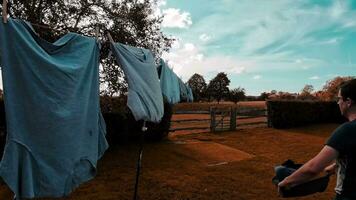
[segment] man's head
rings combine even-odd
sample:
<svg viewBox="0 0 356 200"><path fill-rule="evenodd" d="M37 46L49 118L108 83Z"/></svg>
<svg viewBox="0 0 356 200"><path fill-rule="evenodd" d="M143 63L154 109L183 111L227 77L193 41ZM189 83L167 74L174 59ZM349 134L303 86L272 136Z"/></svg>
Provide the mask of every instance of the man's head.
<svg viewBox="0 0 356 200"><path fill-rule="evenodd" d="M354 79L341 84L340 89L338 95L338 104L341 112L344 116L348 117L348 115L352 112L354 112L356 115L356 79Z"/></svg>

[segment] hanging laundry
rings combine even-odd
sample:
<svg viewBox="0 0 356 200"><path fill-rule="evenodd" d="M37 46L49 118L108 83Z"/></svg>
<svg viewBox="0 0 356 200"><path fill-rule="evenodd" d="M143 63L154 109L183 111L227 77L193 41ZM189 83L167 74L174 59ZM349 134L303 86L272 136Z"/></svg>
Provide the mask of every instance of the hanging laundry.
<svg viewBox="0 0 356 200"><path fill-rule="evenodd" d="M181 79L178 79L180 90L180 97L181 101L188 101L189 96L189 92L187 87Z"/></svg>
<svg viewBox="0 0 356 200"><path fill-rule="evenodd" d="M167 66L165 62L161 58L160 63L158 70L160 75L160 83L163 95L164 95L167 100L170 104L175 104L179 102L180 102L180 90L179 79L175 73Z"/></svg>
<svg viewBox="0 0 356 200"><path fill-rule="evenodd" d="M112 43L111 48L116 59L121 65L128 82L128 100L127 104L134 116L135 120L141 120L153 122L158 122L162 119L164 112L163 99L157 71L153 55L149 50L130 46L119 43Z"/></svg>
<svg viewBox="0 0 356 200"><path fill-rule="evenodd" d="M177 80L179 81L180 93L181 101L192 102L193 102L193 96L191 88L180 79Z"/></svg>
<svg viewBox="0 0 356 200"><path fill-rule="evenodd" d="M191 87L190 88L187 84L188 92L188 102L193 102L194 100L193 93Z"/></svg>
<svg viewBox="0 0 356 200"><path fill-rule="evenodd" d="M106 132L105 123L101 115L99 104L99 48L95 39L72 33L67 34L52 44L44 40L37 35L29 24L21 20L9 19L8 24L0 23L0 45L4 91L4 96L7 124L7 139L3 157L0 164L0 175L6 183L18 198L53 197L59 197L66 196L80 184L94 177L96 170L97 161L108 147L105 137Z"/></svg>

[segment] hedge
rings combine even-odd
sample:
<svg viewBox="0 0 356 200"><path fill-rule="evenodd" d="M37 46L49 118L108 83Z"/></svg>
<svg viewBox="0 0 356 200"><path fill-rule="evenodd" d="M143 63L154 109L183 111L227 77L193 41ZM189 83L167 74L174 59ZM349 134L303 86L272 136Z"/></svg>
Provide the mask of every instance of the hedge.
<svg viewBox="0 0 356 200"><path fill-rule="evenodd" d="M132 114L126 105L126 99L115 98L101 97L101 109L104 119L106 123L107 133L106 137L110 145L119 144L125 143L131 141L136 141L140 138L143 121L135 121ZM148 141L159 141L163 139L167 136L169 132L170 124L172 113L173 106L166 102L165 101L164 108L165 110L164 115L160 123L157 124L153 123L148 123L145 125L149 128L145 133L145 139ZM3 99L0 98L0 153L2 152L6 141L6 129L5 108Z"/></svg>
<svg viewBox="0 0 356 200"><path fill-rule="evenodd" d="M309 124L322 123L341 123L347 121L341 114L338 106L336 102L314 101L305 101L291 100L287 101L275 100L269 100L265 103L267 104L268 120L268 126L270 127L283 129L284 128L290 128Z"/></svg>

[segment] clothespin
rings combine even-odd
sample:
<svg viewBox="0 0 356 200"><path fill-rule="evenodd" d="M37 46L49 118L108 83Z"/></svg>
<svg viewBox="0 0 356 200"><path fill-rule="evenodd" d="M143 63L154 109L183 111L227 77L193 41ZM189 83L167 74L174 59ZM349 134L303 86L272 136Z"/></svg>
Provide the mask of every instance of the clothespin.
<svg viewBox="0 0 356 200"><path fill-rule="evenodd" d="M107 34L108 38L111 43L115 43L110 33L108 32Z"/></svg>
<svg viewBox="0 0 356 200"><path fill-rule="evenodd" d="M147 129L146 122L145 120L143 123L142 130L142 132L146 132L148 128Z"/></svg>
<svg viewBox="0 0 356 200"><path fill-rule="evenodd" d="M8 19L7 18L7 0L3 0L2 11L3 22L6 23L7 23Z"/></svg>

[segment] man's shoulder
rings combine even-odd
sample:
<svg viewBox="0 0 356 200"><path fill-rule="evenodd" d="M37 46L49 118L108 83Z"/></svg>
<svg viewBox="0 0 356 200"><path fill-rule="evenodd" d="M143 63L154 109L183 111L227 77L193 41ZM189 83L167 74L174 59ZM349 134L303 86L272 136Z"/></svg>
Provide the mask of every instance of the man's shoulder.
<svg viewBox="0 0 356 200"><path fill-rule="evenodd" d="M338 129L345 131L353 130L354 132L356 129L356 121L348 121L350 122L346 122L341 125L340 125Z"/></svg>
<svg viewBox="0 0 356 200"><path fill-rule="evenodd" d="M355 137L356 139L356 121L352 121L350 122L346 122L341 125L337 128L335 130L332 135L332 136L336 137L341 136L339 137L347 136L348 138L351 137Z"/></svg>
<svg viewBox="0 0 356 200"><path fill-rule="evenodd" d="M327 145L335 149L340 153L344 153L348 152L352 149L353 149L356 144L356 123L352 122L346 122L338 127L327 141L326 144Z"/></svg>

